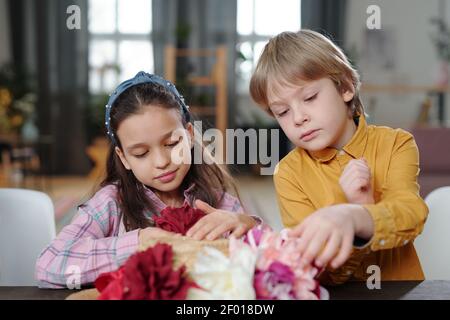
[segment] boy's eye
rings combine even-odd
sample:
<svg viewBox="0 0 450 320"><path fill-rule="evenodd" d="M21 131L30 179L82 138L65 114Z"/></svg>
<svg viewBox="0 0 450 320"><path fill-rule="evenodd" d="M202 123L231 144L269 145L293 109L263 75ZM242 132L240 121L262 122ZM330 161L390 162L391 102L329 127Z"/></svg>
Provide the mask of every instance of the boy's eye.
<svg viewBox="0 0 450 320"><path fill-rule="evenodd" d="M314 100L317 96L318 94L317 93L305 99L306 102Z"/></svg>
<svg viewBox="0 0 450 320"><path fill-rule="evenodd" d="M288 111L289 110L285 110L281 112L279 112L278 111L277 116L280 117L284 116Z"/></svg>

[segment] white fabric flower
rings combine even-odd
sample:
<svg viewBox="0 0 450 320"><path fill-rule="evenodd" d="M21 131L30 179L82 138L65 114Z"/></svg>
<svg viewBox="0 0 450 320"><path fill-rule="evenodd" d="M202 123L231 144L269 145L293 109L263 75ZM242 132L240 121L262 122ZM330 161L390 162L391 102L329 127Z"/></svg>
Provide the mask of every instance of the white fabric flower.
<svg viewBox="0 0 450 320"><path fill-rule="evenodd" d="M256 261L256 255L248 245L238 240L230 239L230 247L239 247L238 250L230 250L230 258L226 257L223 253L216 249L211 247L205 247L198 257L194 267L194 271L190 273L191 278L203 289L191 288L186 299L199 300L206 300L210 299L217 300L232 300L236 299L243 300L254 300L256 297L253 285L253 279Z"/></svg>

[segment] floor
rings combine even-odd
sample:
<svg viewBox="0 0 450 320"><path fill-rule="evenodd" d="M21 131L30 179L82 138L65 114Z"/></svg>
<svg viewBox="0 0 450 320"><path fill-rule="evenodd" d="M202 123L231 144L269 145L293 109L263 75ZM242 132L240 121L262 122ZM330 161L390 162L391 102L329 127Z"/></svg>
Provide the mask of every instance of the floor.
<svg viewBox="0 0 450 320"><path fill-rule="evenodd" d="M272 176L241 176L236 179L238 185L238 189L244 205L247 205L249 210L260 217L275 230L282 230L282 224L280 219L278 206L275 193Z"/></svg>
<svg viewBox="0 0 450 320"><path fill-rule="evenodd" d="M96 181L85 177L71 176L65 176L48 179L44 185L44 190L53 200L55 207L55 216L57 231L58 232L66 225L70 222L77 211L77 206L91 197L97 183ZM259 215L264 221L276 230L281 230L282 226L279 216L272 176L244 176L236 177L239 194L247 210L253 214ZM32 184L29 188L34 188Z"/></svg>

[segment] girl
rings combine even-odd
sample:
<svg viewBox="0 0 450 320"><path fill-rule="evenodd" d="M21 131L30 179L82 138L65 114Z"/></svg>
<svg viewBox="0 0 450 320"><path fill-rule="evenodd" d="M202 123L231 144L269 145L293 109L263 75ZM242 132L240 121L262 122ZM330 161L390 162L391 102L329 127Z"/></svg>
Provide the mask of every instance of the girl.
<svg viewBox="0 0 450 320"><path fill-rule="evenodd" d="M306 263L314 262L318 267L328 267L321 280L332 283L341 283L351 279L363 280L376 271L382 280L419 280L425 278L412 243L414 239L422 230L429 210L419 195L418 176L418 150L412 135L403 130L367 125L362 104L359 95L360 82L358 73L350 64L343 52L333 43L321 34L308 30L302 30L297 33L285 32L271 39L264 49L251 80L250 91L254 100L274 116L287 136L296 147L279 164L274 178L282 219L285 226L292 228L290 235L301 238L302 244L300 251Z"/></svg>
<svg viewBox="0 0 450 320"><path fill-rule="evenodd" d="M36 274L40 287L63 287L75 280L81 285L92 283L101 273L115 270L137 249L139 244L149 238L174 235L152 226L152 216L161 212L166 206L179 207L184 204L195 205L207 214L188 231L187 235L198 240L204 239L213 240L227 232L238 237L257 224L255 219L243 213L240 201L226 192L233 185L230 175L215 163L211 164L191 164L194 145L201 143L194 140L194 130L187 107L173 84L157 76L139 72L135 77L120 84L111 96L106 107L105 122L111 142L107 163L107 174L98 192L88 201L79 207L78 213L70 225L66 226L57 237L41 254L37 261ZM202 154L208 156L206 150L201 146ZM209 155L209 163L214 159Z"/></svg>

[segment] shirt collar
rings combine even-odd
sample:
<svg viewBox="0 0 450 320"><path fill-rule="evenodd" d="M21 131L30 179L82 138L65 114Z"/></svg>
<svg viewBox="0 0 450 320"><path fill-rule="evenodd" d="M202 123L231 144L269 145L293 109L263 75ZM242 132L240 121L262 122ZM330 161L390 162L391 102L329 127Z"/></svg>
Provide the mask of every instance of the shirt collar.
<svg viewBox="0 0 450 320"><path fill-rule="evenodd" d="M186 198L192 193L194 188L195 188L195 183L192 183L184 192L185 199Z"/></svg>
<svg viewBox="0 0 450 320"><path fill-rule="evenodd" d="M157 208L160 210L164 209L164 208L168 206L160 199L152 189L145 185L143 185L146 194ZM189 187L185 189L183 193L184 197L184 204L190 204L191 199L193 190L195 187L195 183L192 183Z"/></svg>
<svg viewBox="0 0 450 320"><path fill-rule="evenodd" d="M351 156L356 159L361 157L364 153L367 142L367 125L364 114L359 116L358 126L356 131L350 140L343 148L344 151ZM321 162L327 162L334 158L339 150L329 147L322 150L308 152L312 157Z"/></svg>

